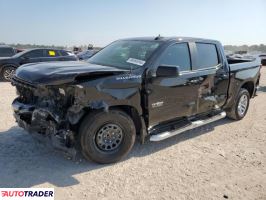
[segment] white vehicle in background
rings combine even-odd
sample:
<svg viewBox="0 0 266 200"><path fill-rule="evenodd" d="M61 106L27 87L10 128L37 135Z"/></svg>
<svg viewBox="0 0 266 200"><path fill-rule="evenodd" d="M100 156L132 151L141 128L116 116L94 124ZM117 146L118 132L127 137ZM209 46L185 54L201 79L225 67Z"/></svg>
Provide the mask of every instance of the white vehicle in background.
<svg viewBox="0 0 266 200"><path fill-rule="evenodd" d="M88 59L93 56L96 52L96 51L92 49L93 50L86 50L77 54L77 56L79 59L80 60L84 60Z"/></svg>
<svg viewBox="0 0 266 200"><path fill-rule="evenodd" d="M98 48L94 49L92 44L89 44L87 50L83 51L78 53L77 56L79 59L80 60L86 60L93 56L93 55L99 51L99 50Z"/></svg>

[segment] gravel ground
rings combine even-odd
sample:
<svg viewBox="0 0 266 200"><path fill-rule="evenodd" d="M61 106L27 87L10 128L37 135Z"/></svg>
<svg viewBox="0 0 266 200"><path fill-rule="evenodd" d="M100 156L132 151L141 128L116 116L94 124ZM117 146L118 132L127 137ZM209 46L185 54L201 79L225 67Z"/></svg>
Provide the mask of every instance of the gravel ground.
<svg viewBox="0 0 266 200"><path fill-rule="evenodd" d="M251 199L266 199L266 67L262 70L261 87L258 97L252 99L248 114L242 121L232 121L228 119L224 119L206 126L185 133L158 143L149 142L144 145L136 144L128 157L119 163L110 165L98 165L82 159L70 160L62 154L33 140L26 132L19 128L14 121L10 104L15 96L15 89L8 83L0 83L0 163L0 187L54 187L56 199L181 199Z"/></svg>

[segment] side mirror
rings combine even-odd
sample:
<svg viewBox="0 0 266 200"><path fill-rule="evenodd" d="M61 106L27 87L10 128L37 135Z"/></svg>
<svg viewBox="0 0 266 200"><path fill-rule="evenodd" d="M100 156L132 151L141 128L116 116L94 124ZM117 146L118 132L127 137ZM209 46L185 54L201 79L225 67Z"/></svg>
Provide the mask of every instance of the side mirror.
<svg viewBox="0 0 266 200"><path fill-rule="evenodd" d="M179 66L164 65L160 65L157 69L156 74L157 77L178 77L179 75Z"/></svg>

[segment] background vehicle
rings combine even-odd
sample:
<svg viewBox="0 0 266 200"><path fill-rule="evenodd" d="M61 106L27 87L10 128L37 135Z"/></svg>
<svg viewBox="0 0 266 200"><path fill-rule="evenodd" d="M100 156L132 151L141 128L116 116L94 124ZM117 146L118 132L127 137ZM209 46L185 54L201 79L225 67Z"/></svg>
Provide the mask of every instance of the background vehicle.
<svg viewBox="0 0 266 200"><path fill-rule="evenodd" d="M73 53L75 54L77 54L83 51L82 50L80 47L73 47Z"/></svg>
<svg viewBox="0 0 266 200"><path fill-rule="evenodd" d="M16 48L16 53L19 53L25 51L25 49L20 49Z"/></svg>
<svg viewBox="0 0 266 200"><path fill-rule="evenodd" d="M92 49L93 50L86 50L77 54L77 56L79 59L80 60L84 60L88 59L93 56L96 52L96 51Z"/></svg>
<svg viewBox="0 0 266 200"><path fill-rule="evenodd" d="M265 66L266 66L266 54L263 54L259 55L259 56L261 60L261 64Z"/></svg>
<svg viewBox="0 0 266 200"><path fill-rule="evenodd" d="M6 81L10 81L16 69L21 65L29 63L45 62L54 61L73 61L78 60L76 56L64 50L48 49L32 49L30 50L26 50L19 53L11 57L0 58L0 77L1 79Z"/></svg>
<svg viewBox="0 0 266 200"><path fill-rule="evenodd" d="M14 48L4 45L0 45L0 57L10 57L16 54L16 52Z"/></svg>
<svg viewBox="0 0 266 200"><path fill-rule="evenodd" d="M135 38L117 41L109 45L89 59L88 62L72 62L42 63L23 66L18 69L12 83L16 86L19 96L12 104L17 122L22 127L32 132L53 138L59 141L65 149L81 146L82 153L87 158L99 163L110 163L118 161L128 153L134 144L136 135L139 135L142 143L148 138L152 141L159 141L183 132L223 118L227 116L236 120L240 120L246 115L249 105L250 98L255 96L260 76L260 63L258 59L240 60L236 62L227 61L222 45L218 41L192 38L171 38L157 37L155 38Z"/></svg>

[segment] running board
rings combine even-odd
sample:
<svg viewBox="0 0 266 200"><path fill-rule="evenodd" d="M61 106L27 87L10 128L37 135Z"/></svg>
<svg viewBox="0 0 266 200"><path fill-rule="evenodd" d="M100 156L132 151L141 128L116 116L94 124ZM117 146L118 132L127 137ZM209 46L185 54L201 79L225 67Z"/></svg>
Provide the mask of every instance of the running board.
<svg viewBox="0 0 266 200"><path fill-rule="evenodd" d="M200 120L191 122L191 124L182 128L176 130L170 131L168 131L154 135L153 134L150 138L150 141L160 141L176 135L189 130L199 127L212 122L222 119L226 117L226 112L222 112L218 114L205 120Z"/></svg>

